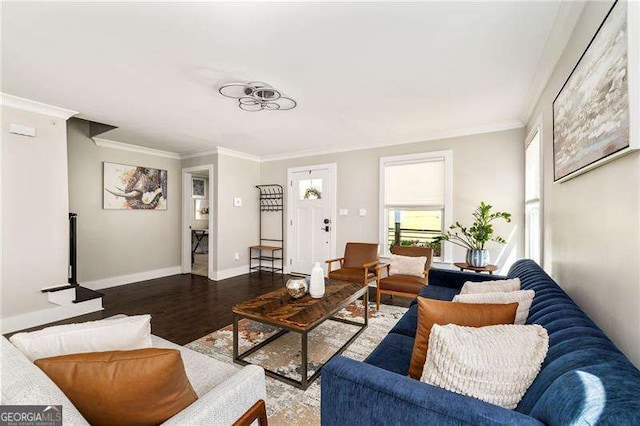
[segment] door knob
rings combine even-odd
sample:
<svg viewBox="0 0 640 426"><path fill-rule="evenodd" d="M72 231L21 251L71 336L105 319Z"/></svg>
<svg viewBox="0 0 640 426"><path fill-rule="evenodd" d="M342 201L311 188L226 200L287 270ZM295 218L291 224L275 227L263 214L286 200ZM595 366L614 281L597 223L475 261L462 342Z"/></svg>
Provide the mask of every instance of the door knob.
<svg viewBox="0 0 640 426"><path fill-rule="evenodd" d="M331 220L329 219L324 219L323 223L326 224L330 224L331 222Z"/></svg>
<svg viewBox="0 0 640 426"><path fill-rule="evenodd" d="M327 226L321 227L321 229L327 232L330 232L330 228L327 224Z"/></svg>

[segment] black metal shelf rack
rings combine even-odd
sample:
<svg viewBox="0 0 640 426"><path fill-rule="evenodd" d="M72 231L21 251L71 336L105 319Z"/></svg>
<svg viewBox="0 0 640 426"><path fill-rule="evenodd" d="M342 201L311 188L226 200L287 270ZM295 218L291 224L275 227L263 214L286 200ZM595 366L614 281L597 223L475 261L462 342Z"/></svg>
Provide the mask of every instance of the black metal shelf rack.
<svg viewBox="0 0 640 426"><path fill-rule="evenodd" d="M283 241L284 218L283 212L284 200L284 195L283 186L276 184L256 185L259 192L259 199L260 217L259 228L260 238L259 245L249 247L249 272L256 271L260 273L263 271L273 273L283 273L284 258L283 253L284 239ZM280 229L279 238L265 238L263 235L263 215L266 213L276 213L280 215Z"/></svg>

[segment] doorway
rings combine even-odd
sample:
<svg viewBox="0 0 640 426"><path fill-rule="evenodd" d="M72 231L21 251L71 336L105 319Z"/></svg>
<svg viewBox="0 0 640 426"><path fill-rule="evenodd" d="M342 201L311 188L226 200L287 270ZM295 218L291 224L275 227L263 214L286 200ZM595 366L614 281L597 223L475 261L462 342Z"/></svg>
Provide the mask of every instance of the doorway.
<svg viewBox="0 0 640 426"><path fill-rule="evenodd" d="M292 168L288 169L287 214L288 227L287 238L287 244L289 269L291 273L309 274L315 262L320 262L325 267L325 260L335 257L336 247L336 221L337 165L335 163L321 165Z"/></svg>
<svg viewBox="0 0 640 426"><path fill-rule="evenodd" d="M183 185L182 206L182 273L189 273L206 277L212 280L214 272L214 256L215 240L214 215L215 209L213 191L213 165L205 165L183 169L182 178Z"/></svg>

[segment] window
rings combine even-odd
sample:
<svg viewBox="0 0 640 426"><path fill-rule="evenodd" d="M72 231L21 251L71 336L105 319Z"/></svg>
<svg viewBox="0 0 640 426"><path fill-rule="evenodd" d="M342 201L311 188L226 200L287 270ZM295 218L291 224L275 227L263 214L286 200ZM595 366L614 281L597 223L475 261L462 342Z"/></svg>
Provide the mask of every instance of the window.
<svg viewBox="0 0 640 426"><path fill-rule="evenodd" d="M525 256L541 264L541 215L540 208L541 178L540 180L541 169L540 130L536 130L525 151Z"/></svg>
<svg viewBox="0 0 640 426"><path fill-rule="evenodd" d="M451 151L440 151L410 155L380 158L380 241L383 256L388 256L393 245L414 245L426 246L451 223ZM441 261L449 258L447 245L434 248L434 259Z"/></svg>

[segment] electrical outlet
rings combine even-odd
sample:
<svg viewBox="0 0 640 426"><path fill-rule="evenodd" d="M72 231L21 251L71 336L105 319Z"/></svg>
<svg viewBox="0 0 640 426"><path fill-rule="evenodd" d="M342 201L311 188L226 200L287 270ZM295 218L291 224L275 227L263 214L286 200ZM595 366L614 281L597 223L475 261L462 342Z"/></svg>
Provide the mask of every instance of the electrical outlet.
<svg viewBox="0 0 640 426"><path fill-rule="evenodd" d="M235 261L239 261L240 259L240 254L236 252L235 254L234 252L234 259Z"/></svg>

